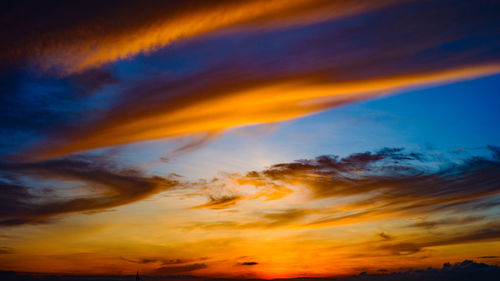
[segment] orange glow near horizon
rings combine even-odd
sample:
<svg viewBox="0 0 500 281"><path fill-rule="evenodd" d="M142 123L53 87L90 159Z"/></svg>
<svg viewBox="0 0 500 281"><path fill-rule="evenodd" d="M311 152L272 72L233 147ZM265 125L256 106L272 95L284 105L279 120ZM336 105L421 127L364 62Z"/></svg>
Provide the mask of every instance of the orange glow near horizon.
<svg viewBox="0 0 500 281"><path fill-rule="evenodd" d="M146 203L138 203L107 213L95 214L90 221L84 214L73 216L71 221L65 220L50 226L39 226L37 231L26 235L35 226L27 226L9 233L23 239L23 243L16 245L17 253L0 257L4 269L28 272L79 274L134 274L136 270L149 275L164 275L158 269L164 261L180 259L184 262L167 266L172 267L199 264L207 265L189 274L208 277L263 278L324 277L357 274L361 271L375 272L381 268L391 271L399 271L403 268L433 266L438 267L445 262L457 262L464 258L456 253L489 251L494 252L500 250L497 242L489 241L431 247L421 253L408 258L387 254L375 246L385 239L379 236L381 222L388 226L399 220L389 216L381 217L372 221L369 217L359 220L356 225L348 224L318 229L305 227L301 229L285 226L269 228L249 228L244 231L225 229L184 229L183 224L190 220L210 220L214 211L189 210L188 206L181 210L167 207L151 207ZM410 238L417 233L399 232L383 227L399 240ZM130 223L130 219L139 219L146 216L158 222L154 224ZM149 203L162 206L169 206L173 200L159 197ZM263 200L251 204L258 208L273 206ZM171 220L160 212L179 217ZM239 216L220 213L226 219ZM245 266L244 262L259 262L255 265ZM431 251L435 257L424 258ZM240 210L253 208L246 206L235 209ZM375 251L366 256L362 254L368 251ZM140 263L142 259L151 261ZM240 217L238 222L245 223ZM425 262L418 261L425 258Z"/></svg>
<svg viewBox="0 0 500 281"><path fill-rule="evenodd" d="M149 199L89 214L76 211L49 224L19 226L2 232L3 237L16 252L8 255L0 255L0 261L4 269L27 272L78 274L134 274L137 270L148 275L181 275L186 274L209 277L246 278L262 278L325 277L350 275L365 271L376 273L380 268L389 272L431 266L437 267L446 262L459 262L466 255L479 256L483 253L500 251L500 246L493 237L481 231L498 226L473 213L449 216L438 208L452 204L481 200L499 194L496 190L472 191L459 197L443 193L429 194L433 189L431 180L452 191L462 183L433 176L407 175L388 183L384 175L371 174L372 179L344 183L337 173L338 165L346 165L343 173L359 173L360 169L343 160L335 164L312 163L298 169L294 164L281 164L260 172L254 171L246 175L224 174L217 178L183 183L171 190L161 191ZM472 224L470 231L461 228L460 222ZM391 155L381 151L380 157L391 159ZM456 224L440 223L443 217ZM314 173L316 169L324 173L321 177ZM475 177L473 172L462 180ZM479 171L488 181L487 172ZM433 221L439 225L434 229Z"/></svg>

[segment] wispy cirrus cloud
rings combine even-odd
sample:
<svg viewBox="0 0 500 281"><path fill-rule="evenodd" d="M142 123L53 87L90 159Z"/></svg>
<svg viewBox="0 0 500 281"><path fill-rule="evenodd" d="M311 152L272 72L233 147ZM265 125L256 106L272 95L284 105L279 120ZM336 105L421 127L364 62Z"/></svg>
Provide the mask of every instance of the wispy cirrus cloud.
<svg viewBox="0 0 500 281"><path fill-rule="evenodd" d="M299 196L305 205L285 209L254 211L251 215L252 219L241 221L192 222L186 229L200 228L207 229L225 228L229 229L274 228L286 227L297 228L319 228L363 222L391 217L396 218L418 216L431 217L406 225L406 227L431 229L462 224L476 224L486 221L487 216L477 213L500 205L499 151L498 147L490 146L491 157L468 156L456 158L435 158L432 154L408 152L401 148L385 148L375 152L356 153L342 158L329 155L287 163L276 164L261 171L252 171L245 174L222 174L218 178L189 181L173 175L168 177L154 177L142 175L138 170L120 169L98 161L89 162L84 158L69 158L36 163L2 164L4 213L2 224L9 225L43 222L59 214L95 211L131 203L163 191L175 188L182 192L177 196L186 197L207 197L207 202L190 207L192 209L237 210L242 203L256 201L263 202L277 200L286 200L288 196ZM76 181L95 188L98 192L80 198L59 200L55 194L65 189L48 190L45 194L41 188L34 189L19 180L24 177ZM465 215L435 219L431 216L460 209ZM312 208L305 203L322 200L335 200L324 208Z"/></svg>
<svg viewBox="0 0 500 281"><path fill-rule="evenodd" d="M448 225L467 224L481 221L486 217L482 216L467 216L469 217L464 217L458 218L452 217L439 220L431 221L423 221L411 224L410 227L422 228L431 229L436 227Z"/></svg>
<svg viewBox="0 0 500 281"><path fill-rule="evenodd" d="M377 243L370 242L365 245L367 252L373 253L373 256L382 255L412 255L424 251L428 248L461 244L485 242L490 241L498 241L500 238L500 225L494 223L492 224L484 224L473 228L463 229L456 233L443 232L434 234L420 235L414 238L405 238L384 243L377 242ZM365 254L364 256L369 256L369 254ZM380 253L381 249L384 253Z"/></svg>
<svg viewBox="0 0 500 281"><path fill-rule="evenodd" d="M40 67L44 70L54 70L63 74L70 74L108 63L133 57L141 53L150 53L173 42L235 25L254 24L275 27L287 24L304 24L375 8L393 2L386 0L375 3L352 1L295 0L283 1L212 1L208 3L204 1L191 0L180 3L147 1L139 3L132 1L112 1L105 3L98 1L74 1L70 3L60 3L56 6L46 3L42 4L35 1L22 1L5 6L3 18L4 26L2 34L10 39L2 48L1 60L23 60L27 63Z"/></svg>
<svg viewBox="0 0 500 281"><path fill-rule="evenodd" d="M494 74L499 71L498 40L497 31L499 23L496 17L498 7L487 1L464 2L457 5L447 1L431 2L409 1L385 6L344 17L321 21L314 24L276 29L251 29L204 38L152 54L155 59L139 58L140 62L149 62L156 71L138 76L131 75L130 79L119 78L127 82L117 87L119 94L111 105L58 130L44 141L25 151L24 159L45 159L87 150L154 139L203 133L212 133L243 125L277 122L316 113L339 105L380 95ZM178 56L197 58L178 63ZM171 64L179 70L172 73ZM210 50L210 56L205 55L206 50Z"/></svg>

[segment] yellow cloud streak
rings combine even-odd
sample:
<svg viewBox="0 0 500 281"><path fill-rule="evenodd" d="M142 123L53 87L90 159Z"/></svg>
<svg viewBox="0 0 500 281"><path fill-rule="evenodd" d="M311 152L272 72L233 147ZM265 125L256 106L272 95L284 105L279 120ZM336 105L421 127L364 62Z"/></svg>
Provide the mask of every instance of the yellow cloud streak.
<svg viewBox="0 0 500 281"><path fill-rule="evenodd" d="M132 121L118 118L111 120L104 120L96 124L91 124L92 128L83 128L82 132L69 136L63 141L39 145L26 154L30 159L46 159L81 151L135 142L203 132L212 132L245 125L277 122L300 117L333 107L337 105L412 88L446 83L479 77L500 72L500 64L490 64L426 73L344 82L332 82L320 77L314 77L294 79L258 87L248 88L222 95L215 93L213 98L198 98L195 94L185 106L180 106L175 109L169 108L165 104L165 111L159 110L154 114L137 114Z"/></svg>

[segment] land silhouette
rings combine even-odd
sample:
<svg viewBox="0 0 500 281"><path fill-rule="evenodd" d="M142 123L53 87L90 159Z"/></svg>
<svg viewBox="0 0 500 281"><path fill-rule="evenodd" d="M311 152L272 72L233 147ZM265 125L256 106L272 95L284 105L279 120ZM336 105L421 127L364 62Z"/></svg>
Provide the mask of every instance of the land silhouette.
<svg viewBox="0 0 500 281"><path fill-rule="evenodd" d="M307 278L309 277L272 279L278 281L404 281L470 281L481 281L500 280L500 266L474 262L473 260L463 260L465 261L453 264L447 263L443 264L442 268L433 268L410 270L402 272L382 273L370 274L365 272L355 275L343 277ZM105 281L119 281L134 280L134 275L114 276L56 275L18 273L13 271L0 271L0 280L7 281L96 281L100 280ZM183 276L149 276L141 277L138 271L135 276L136 281L145 281L149 280L160 281L206 281L234 281L238 280L253 281L259 281L265 279L237 279L207 278L199 276L181 275Z"/></svg>

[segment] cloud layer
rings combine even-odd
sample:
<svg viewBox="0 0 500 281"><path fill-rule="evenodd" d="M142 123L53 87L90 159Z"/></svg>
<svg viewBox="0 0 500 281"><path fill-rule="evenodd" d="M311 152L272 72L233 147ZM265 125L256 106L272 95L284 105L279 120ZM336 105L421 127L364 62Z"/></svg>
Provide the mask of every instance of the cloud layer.
<svg viewBox="0 0 500 281"><path fill-rule="evenodd" d="M0 184L1 193L0 198L0 225L8 226L43 223L55 216L69 213L98 211L127 204L144 199L152 195L176 187L177 181L173 178L167 178L142 175L140 171L129 169L121 170L101 159L85 157L76 157L45 162L25 164L14 164L0 163L0 169L1 173ZM61 186L41 188L32 182L54 181ZM77 184L87 190L84 194L80 195L77 189L63 186L68 182ZM63 193L77 193L68 196Z"/></svg>
<svg viewBox="0 0 500 281"><path fill-rule="evenodd" d="M77 72L107 63L132 57L141 53L149 53L173 42L223 28L240 24L261 24L274 26L312 22L381 6L393 1L379 1L379 3L360 3L356 1L325 1L321 0L307 1L300 0L284 1L212 1L208 3L204 1L191 0L180 3L159 3L155 1L143 1L139 3L132 1L113 1L105 3L98 1L74 1L70 3L39 3L35 1L20 1L6 6L2 18L4 23L2 35L8 38L8 44L2 46L2 60L23 59L44 69L54 69L65 74Z"/></svg>
<svg viewBox="0 0 500 281"><path fill-rule="evenodd" d="M401 148L384 148L374 153L368 152L355 154L342 158L326 155L311 159L299 160L295 162L276 164L261 172L253 171L243 176L231 175L231 182L242 185L255 186L259 192L273 190L278 192L287 186L289 191L282 196L298 191L297 187L305 187L311 201L332 198L344 198L341 205L337 204L336 208L319 210L309 209L291 209L276 213L262 214L260 222L241 224L224 223L204 226L205 227L269 227L296 223L303 218L315 214L318 218L302 225L309 227L325 227L338 224L353 223L390 216L399 217L432 214L442 212L483 210L499 206L500 182L500 159L497 147L490 146L492 157L472 157L456 159L440 159L432 155L410 152L406 152ZM260 198L254 194L220 193L221 186L229 184L219 179L203 183L208 192L209 202L196 208L210 208L217 209L233 207L239 201ZM411 227L432 228L438 226L478 222L485 218L480 216L467 216L460 218L449 218L433 221L424 221L412 224Z"/></svg>
<svg viewBox="0 0 500 281"><path fill-rule="evenodd" d="M169 192L157 197L159 209L145 212L155 220L155 233L164 233L165 229L176 232L177 237L195 239L180 245L171 241L157 250L148 241L144 251L119 250L106 256L106 263L140 267L145 271L155 275L207 274L213 276L226 272L229 265L236 272L249 274L253 271L268 271L287 265L270 259L278 252L297 247L303 253L321 252L328 261L347 262L338 267L347 272L353 272L357 262L376 259L392 271L403 264L393 262L403 256L409 260L418 260L420 264L437 260L436 249L444 248L459 249L500 241L500 228L495 214L500 204L500 148L490 145L485 151L490 155L474 156L465 151L438 153L425 151L413 152L400 148L385 148L372 152L356 153L342 157L327 155L272 165L266 169L240 174L223 173L215 178L191 181L178 175L165 177L149 176L138 170L123 168L105 157L76 156L36 163L1 164L2 186L0 223L12 230L21 229L13 226L54 222L58 218L84 212L92 219L94 213L136 202L165 191ZM494 248L478 248L475 257L495 262ZM8 243L1 254L17 257L24 246ZM360 230L364 235L345 234L346 229ZM133 211L125 221L135 226ZM195 256L208 258L193 258L192 251L186 249L198 249ZM366 269L373 270L375 265L366 263ZM330 265L318 274L325 276ZM199 237L216 237L198 242ZM314 259L307 263L322 264ZM116 212L127 212L125 207ZM138 236L143 237L142 226ZM224 257L218 256L223 249ZM372 225L381 225L377 230Z"/></svg>
<svg viewBox="0 0 500 281"><path fill-rule="evenodd" d="M343 104L384 94L399 92L408 89L473 78L496 73L500 70L498 51L499 45L497 33L500 24L496 16L499 7L490 1L463 2L458 5L452 1L425 2L405 1L352 13L347 12L343 17L328 17L310 24L267 29L251 26L200 38L152 53L150 57L140 57L130 63L119 79L126 82L114 84L114 101L107 106L82 115L81 120L72 119L44 141L25 152L25 159L46 159L80 151L167 137L204 133L213 134L233 127L254 124L276 122L311 114ZM280 3L266 4L251 1L233 5L256 5L264 9ZM287 2L287 9L293 9L299 18L304 17L298 11L311 11ZM373 1L359 2L362 7L370 6ZM214 7L237 11L221 4ZM274 21L280 22L283 17L272 17ZM104 79L102 83L109 83L115 80ZM93 54L84 52L85 56L91 58ZM100 85L88 85L88 89Z"/></svg>

